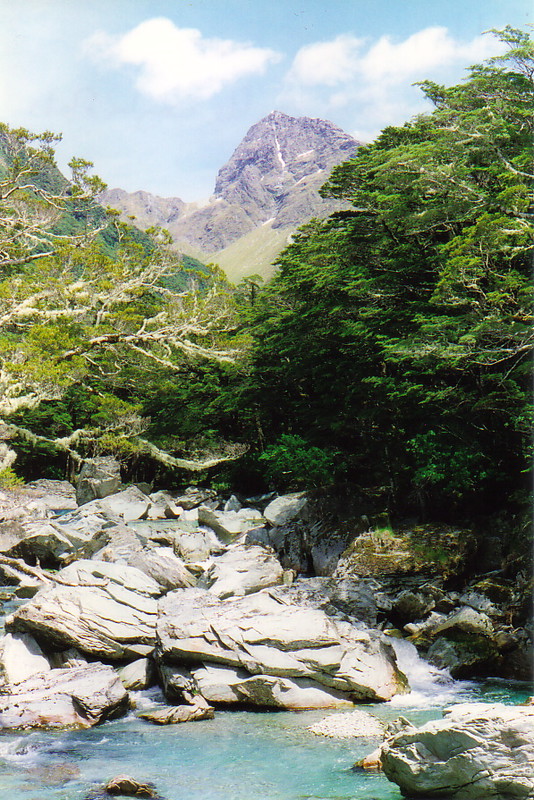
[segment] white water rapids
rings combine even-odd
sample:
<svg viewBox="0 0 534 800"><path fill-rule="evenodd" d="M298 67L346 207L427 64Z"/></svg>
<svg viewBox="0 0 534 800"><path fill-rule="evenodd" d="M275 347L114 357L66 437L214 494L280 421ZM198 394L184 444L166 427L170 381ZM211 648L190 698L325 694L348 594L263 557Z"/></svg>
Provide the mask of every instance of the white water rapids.
<svg viewBox="0 0 534 800"><path fill-rule="evenodd" d="M415 646L410 641L389 637L384 638L392 645L396 655L399 669L405 674L408 679L411 691L409 693L396 695L389 701L389 705L404 708L424 708L444 706L459 702L468 697L473 684L466 681L457 681L452 678L447 670L434 667L421 658Z"/></svg>

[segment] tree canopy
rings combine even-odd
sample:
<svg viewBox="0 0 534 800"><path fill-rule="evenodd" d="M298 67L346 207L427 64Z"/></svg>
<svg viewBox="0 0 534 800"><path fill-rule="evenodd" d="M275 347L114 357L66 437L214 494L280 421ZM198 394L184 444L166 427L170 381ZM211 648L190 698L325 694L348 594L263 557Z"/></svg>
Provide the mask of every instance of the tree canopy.
<svg viewBox="0 0 534 800"><path fill-rule="evenodd" d="M449 88L425 81L421 87L436 109L400 127L387 127L373 144L360 148L355 158L336 168L322 193L350 202L352 209L305 226L278 259L279 273L256 304L253 382L250 390L261 410L263 428L276 438L290 433L306 438L310 445L338 451L338 463L353 481L381 485L397 505L491 504L518 491L528 464L530 355L534 343L531 310L531 271L533 246L532 173L533 44L527 34L508 28L498 34L509 46L508 53L472 68L467 81Z"/></svg>
<svg viewBox="0 0 534 800"><path fill-rule="evenodd" d="M143 419L141 398L148 375L188 374L189 366L203 361L233 364L238 352L233 337L236 325L227 292L220 280L213 280L208 288L203 274L203 291L196 291L195 282L175 278L181 270L181 255L171 248L168 233L154 229L141 239L112 212L106 213L94 199L104 184L90 174L91 164L78 158L71 161L72 178L68 182L55 167L53 146L57 138L47 132L36 136L22 129L13 130L4 125L0 129L2 156L0 190L0 398L1 435L5 442L46 446L69 453L75 460L84 454L115 448L127 453L140 452L169 466L196 469L217 461L217 456L199 460L177 458L140 437L150 422ZM17 449L4 445L0 454L0 465L11 466ZM100 233L113 228L113 253Z"/></svg>

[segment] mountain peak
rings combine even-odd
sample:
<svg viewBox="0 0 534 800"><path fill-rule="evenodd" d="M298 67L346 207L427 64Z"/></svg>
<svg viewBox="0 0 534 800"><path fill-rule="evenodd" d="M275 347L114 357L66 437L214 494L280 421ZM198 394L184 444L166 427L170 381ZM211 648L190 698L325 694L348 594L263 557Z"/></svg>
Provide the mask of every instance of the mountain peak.
<svg viewBox="0 0 534 800"><path fill-rule="evenodd" d="M213 196L206 205L184 204L176 198L165 199L139 194L120 198L116 196L114 205L137 215L142 227L152 224L160 224L169 229L175 241L183 251L201 259L216 259L234 280L242 275L255 273L272 274L272 262L296 228L314 217L323 217L346 206L338 201L322 199L318 191L327 180L334 166L352 157L360 143L331 122L315 118L290 116L276 109L258 122L251 126L227 163L218 172ZM139 211L135 212L131 206L139 206Z"/></svg>
<svg viewBox="0 0 534 800"><path fill-rule="evenodd" d="M284 190L319 172L330 170L336 164L354 155L359 143L331 122L307 117L293 117L279 111L273 111L249 129L229 160L219 171L215 187L215 196L240 204L250 196L252 184L256 202L273 212L273 201Z"/></svg>

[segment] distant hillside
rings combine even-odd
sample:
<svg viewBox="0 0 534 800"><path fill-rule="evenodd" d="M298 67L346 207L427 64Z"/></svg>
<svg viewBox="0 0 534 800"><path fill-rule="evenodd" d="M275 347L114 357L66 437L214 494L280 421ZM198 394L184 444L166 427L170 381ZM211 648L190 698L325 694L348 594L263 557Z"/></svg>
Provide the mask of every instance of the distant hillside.
<svg viewBox="0 0 534 800"><path fill-rule="evenodd" d="M143 192L127 193L119 189L108 191L101 196L101 201L120 210L125 219L135 218L135 224L143 228L156 224L169 229L178 249L202 260L217 262L226 272L230 280L237 281L245 275L257 273L269 278L272 273L272 261L285 245L296 228L314 217L323 217L343 207L341 203L321 198L318 191L328 178L334 166L352 157L360 143L330 122L306 117L294 117L275 111L251 127L227 163L220 169L216 179L214 194L206 204L185 203L178 198L162 198Z"/></svg>
<svg viewBox="0 0 534 800"><path fill-rule="evenodd" d="M120 242L115 226L108 224L103 206L94 202L81 201L77 205L77 209L62 214L49 226L50 233L56 236L74 236L82 234L91 229L101 229L95 238L106 254L112 258L116 255ZM181 291L188 287L192 278L200 285L204 284L210 271L203 263L191 256L182 254L181 265L174 274L170 275L163 281L164 285L176 291ZM31 174L31 182L36 186L52 193L69 193L69 181L52 161L42 167L37 174ZM157 223L149 217L133 222L128 213L121 215L129 225L129 236L148 253L153 247L153 242L143 230ZM13 163L13 158L9 131L0 128L0 179L6 178ZM41 252L44 245L40 243L36 248L36 252ZM187 208L186 204L176 201L180 208ZM29 178L25 175L25 183L30 182ZM108 200L107 205L113 204Z"/></svg>

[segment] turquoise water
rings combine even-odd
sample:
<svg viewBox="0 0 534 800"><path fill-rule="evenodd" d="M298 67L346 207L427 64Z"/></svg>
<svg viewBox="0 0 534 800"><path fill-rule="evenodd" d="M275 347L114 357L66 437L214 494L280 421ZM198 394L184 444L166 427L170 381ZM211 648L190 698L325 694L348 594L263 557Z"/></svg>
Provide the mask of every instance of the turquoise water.
<svg viewBox="0 0 534 800"><path fill-rule="evenodd" d="M130 716L87 731L37 732L0 734L0 798L22 800L84 800L96 786L120 773L127 773L141 780L152 781L167 800L401 800L400 790L380 775L351 771L351 765L378 745L378 739L333 740L311 734L306 727L329 714L315 711L298 713L282 712L264 713L218 712L213 720L164 727L154 726ZM520 702L529 695L528 686L511 687L501 682L487 682L481 685L462 685L458 700L476 699L488 702ZM393 719L401 713L417 724L441 715L438 707L395 708L388 704L361 706L384 720Z"/></svg>
<svg viewBox="0 0 534 800"><path fill-rule="evenodd" d="M172 726L155 726L132 715L85 731L40 731L17 733L0 731L0 800L83 800L93 796L98 787L120 773L127 773L141 781L152 781L164 800L401 800L400 790L379 774L351 771L352 765L379 745L380 738L334 740L312 734L307 727L332 713L327 711L266 713L217 711L215 719ZM442 707L458 702L472 701L520 703L532 694L532 687L495 680L482 683L454 682L444 673L434 670L419 658L413 644L396 641L395 645L400 666L410 679L412 694L394 697L390 703L359 706L387 723L401 715L418 725L441 716ZM156 689L134 695L139 708L163 701L160 691ZM18 601L5 603L5 612L11 611Z"/></svg>

